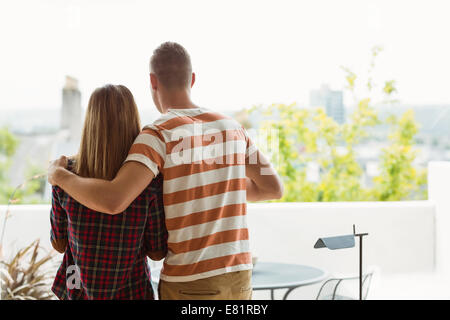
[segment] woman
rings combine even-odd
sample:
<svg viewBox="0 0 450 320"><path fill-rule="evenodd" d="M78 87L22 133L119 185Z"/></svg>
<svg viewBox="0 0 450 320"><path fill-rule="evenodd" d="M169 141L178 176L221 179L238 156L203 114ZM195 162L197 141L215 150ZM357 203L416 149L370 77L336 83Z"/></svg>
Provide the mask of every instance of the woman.
<svg viewBox="0 0 450 320"><path fill-rule="evenodd" d="M167 232L164 222L164 213L162 197L162 177L158 176L123 213L118 215L109 215L93 211L80 204L58 187L53 187L53 194L51 216L51 241L54 248L65 256L56 276L52 290L60 299L154 299L146 255L155 260L161 260L167 251ZM140 123L138 111L131 92L125 87L120 85L107 85L94 91L89 101L79 152L69 163L69 169L80 176L112 180L115 176L125 159L129 150L140 131Z"/></svg>

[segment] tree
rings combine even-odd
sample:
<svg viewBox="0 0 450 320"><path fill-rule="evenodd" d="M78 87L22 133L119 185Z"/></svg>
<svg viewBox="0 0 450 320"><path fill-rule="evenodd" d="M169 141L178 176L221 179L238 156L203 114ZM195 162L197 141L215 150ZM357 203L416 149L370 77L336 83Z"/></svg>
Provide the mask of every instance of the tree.
<svg viewBox="0 0 450 320"><path fill-rule="evenodd" d="M348 68L344 68L347 89L355 99L356 108L345 124L339 124L327 115L323 108L309 109L299 108L295 105L274 104L267 107L254 107L246 111L248 116L239 115L239 119L250 119L255 112L261 114L264 118L259 129L263 132L276 132L267 136L267 144L260 140L260 149L270 154L285 185L285 193L281 201L326 201L399 200L424 197L423 187L426 183L426 170L418 170L412 165L417 153L414 147L414 137L418 130L413 111L408 111L398 119L392 116L386 121L392 130L388 138L389 146L382 150L380 166L380 175L374 178L374 188L365 187L362 182L363 170L358 162L355 147L368 140L370 129L382 124L376 112L376 105L380 103L396 104L394 95L397 91L394 80L387 80L381 88L374 82L372 74L375 67L375 60L382 50L379 46L372 50L371 60L365 85L361 86L362 80ZM308 167L312 164L318 166L319 180L308 178ZM365 88L363 98L358 98L357 86ZM276 149L267 148L275 143ZM381 95L381 100L376 98Z"/></svg>
<svg viewBox="0 0 450 320"><path fill-rule="evenodd" d="M426 188L419 188L426 184L426 170L422 169L418 169L413 166L413 162L416 156L417 152L414 148L414 136L418 131L418 126L414 119L414 114L413 110L408 110L398 120L395 116L391 116L387 121L392 125L391 134L389 135L390 145L382 151L381 160L381 174L374 179L375 185L374 192L375 198L384 201L405 199L406 198L426 198Z"/></svg>
<svg viewBox="0 0 450 320"><path fill-rule="evenodd" d="M15 153L19 143L19 140L6 128L0 128L0 204L5 204L12 200L15 203L35 203L41 201L34 196L43 189L43 181L38 179L38 171L43 172L33 165L29 165L26 174L27 181L22 184L18 189L16 186L11 186L8 180L7 173L11 164L11 160ZM14 199L10 198L14 195Z"/></svg>
<svg viewBox="0 0 450 320"><path fill-rule="evenodd" d="M6 174L10 166L11 157L13 156L16 150L18 144L18 140L13 136L7 128L0 128L0 203L5 203L7 202L12 191L8 184L8 180Z"/></svg>

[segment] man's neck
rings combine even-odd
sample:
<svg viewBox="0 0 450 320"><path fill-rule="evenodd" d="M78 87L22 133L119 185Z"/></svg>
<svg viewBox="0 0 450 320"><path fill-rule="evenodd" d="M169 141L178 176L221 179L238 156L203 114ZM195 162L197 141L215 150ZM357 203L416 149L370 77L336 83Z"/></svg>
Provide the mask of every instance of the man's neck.
<svg viewBox="0 0 450 320"><path fill-rule="evenodd" d="M160 100L162 105L165 110L176 109L186 109L195 108L199 107L195 105L192 101L190 97L190 92L187 90L179 90L181 91L176 91L168 92L161 96Z"/></svg>

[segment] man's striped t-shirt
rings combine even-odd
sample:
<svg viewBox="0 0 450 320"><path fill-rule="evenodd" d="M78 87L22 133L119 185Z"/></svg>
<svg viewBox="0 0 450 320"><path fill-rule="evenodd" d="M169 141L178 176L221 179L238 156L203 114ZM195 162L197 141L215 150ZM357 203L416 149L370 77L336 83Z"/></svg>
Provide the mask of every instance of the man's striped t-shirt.
<svg viewBox="0 0 450 320"><path fill-rule="evenodd" d="M249 270L252 266L246 217L246 175L245 164L248 157L255 152L256 148L241 125L231 118L204 108L172 109L151 125L146 126L134 142L126 161L137 161L145 165L156 175L161 172L163 176L163 196L168 234L168 251L161 274L162 281L183 282L206 278L234 271Z"/></svg>

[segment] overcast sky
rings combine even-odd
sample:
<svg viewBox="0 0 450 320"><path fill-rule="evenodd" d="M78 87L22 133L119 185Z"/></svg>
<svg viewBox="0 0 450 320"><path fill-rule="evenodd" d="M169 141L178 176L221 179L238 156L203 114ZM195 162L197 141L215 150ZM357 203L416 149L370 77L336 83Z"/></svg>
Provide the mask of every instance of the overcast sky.
<svg viewBox="0 0 450 320"><path fill-rule="evenodd" d="M187 47L198 79L193 91L194 100L202 106L222 110L229 110L259 104L269 104L275 102L307 104L310 90L326 82L336 89L343 87L341 65L349 66L357 72L363 72L367 66L370 48L376 45L383 45L385 49L379 60L378 75L383 78L397 79L400 99L406 103L450 103L450 43L449 39L450 23L448 16L450 0L403 1L399 0L377 1L310 0L306 1L242 1L146 1L54 0L10 1L0 0L0 112L6 108L59 108L61 103L61 91L66 73L79 79L84 105L93 89L106 83L124 84L132 90L140 108L153 108L148 87L148 61L153 49L164 40L176 41Z"/></svg>

